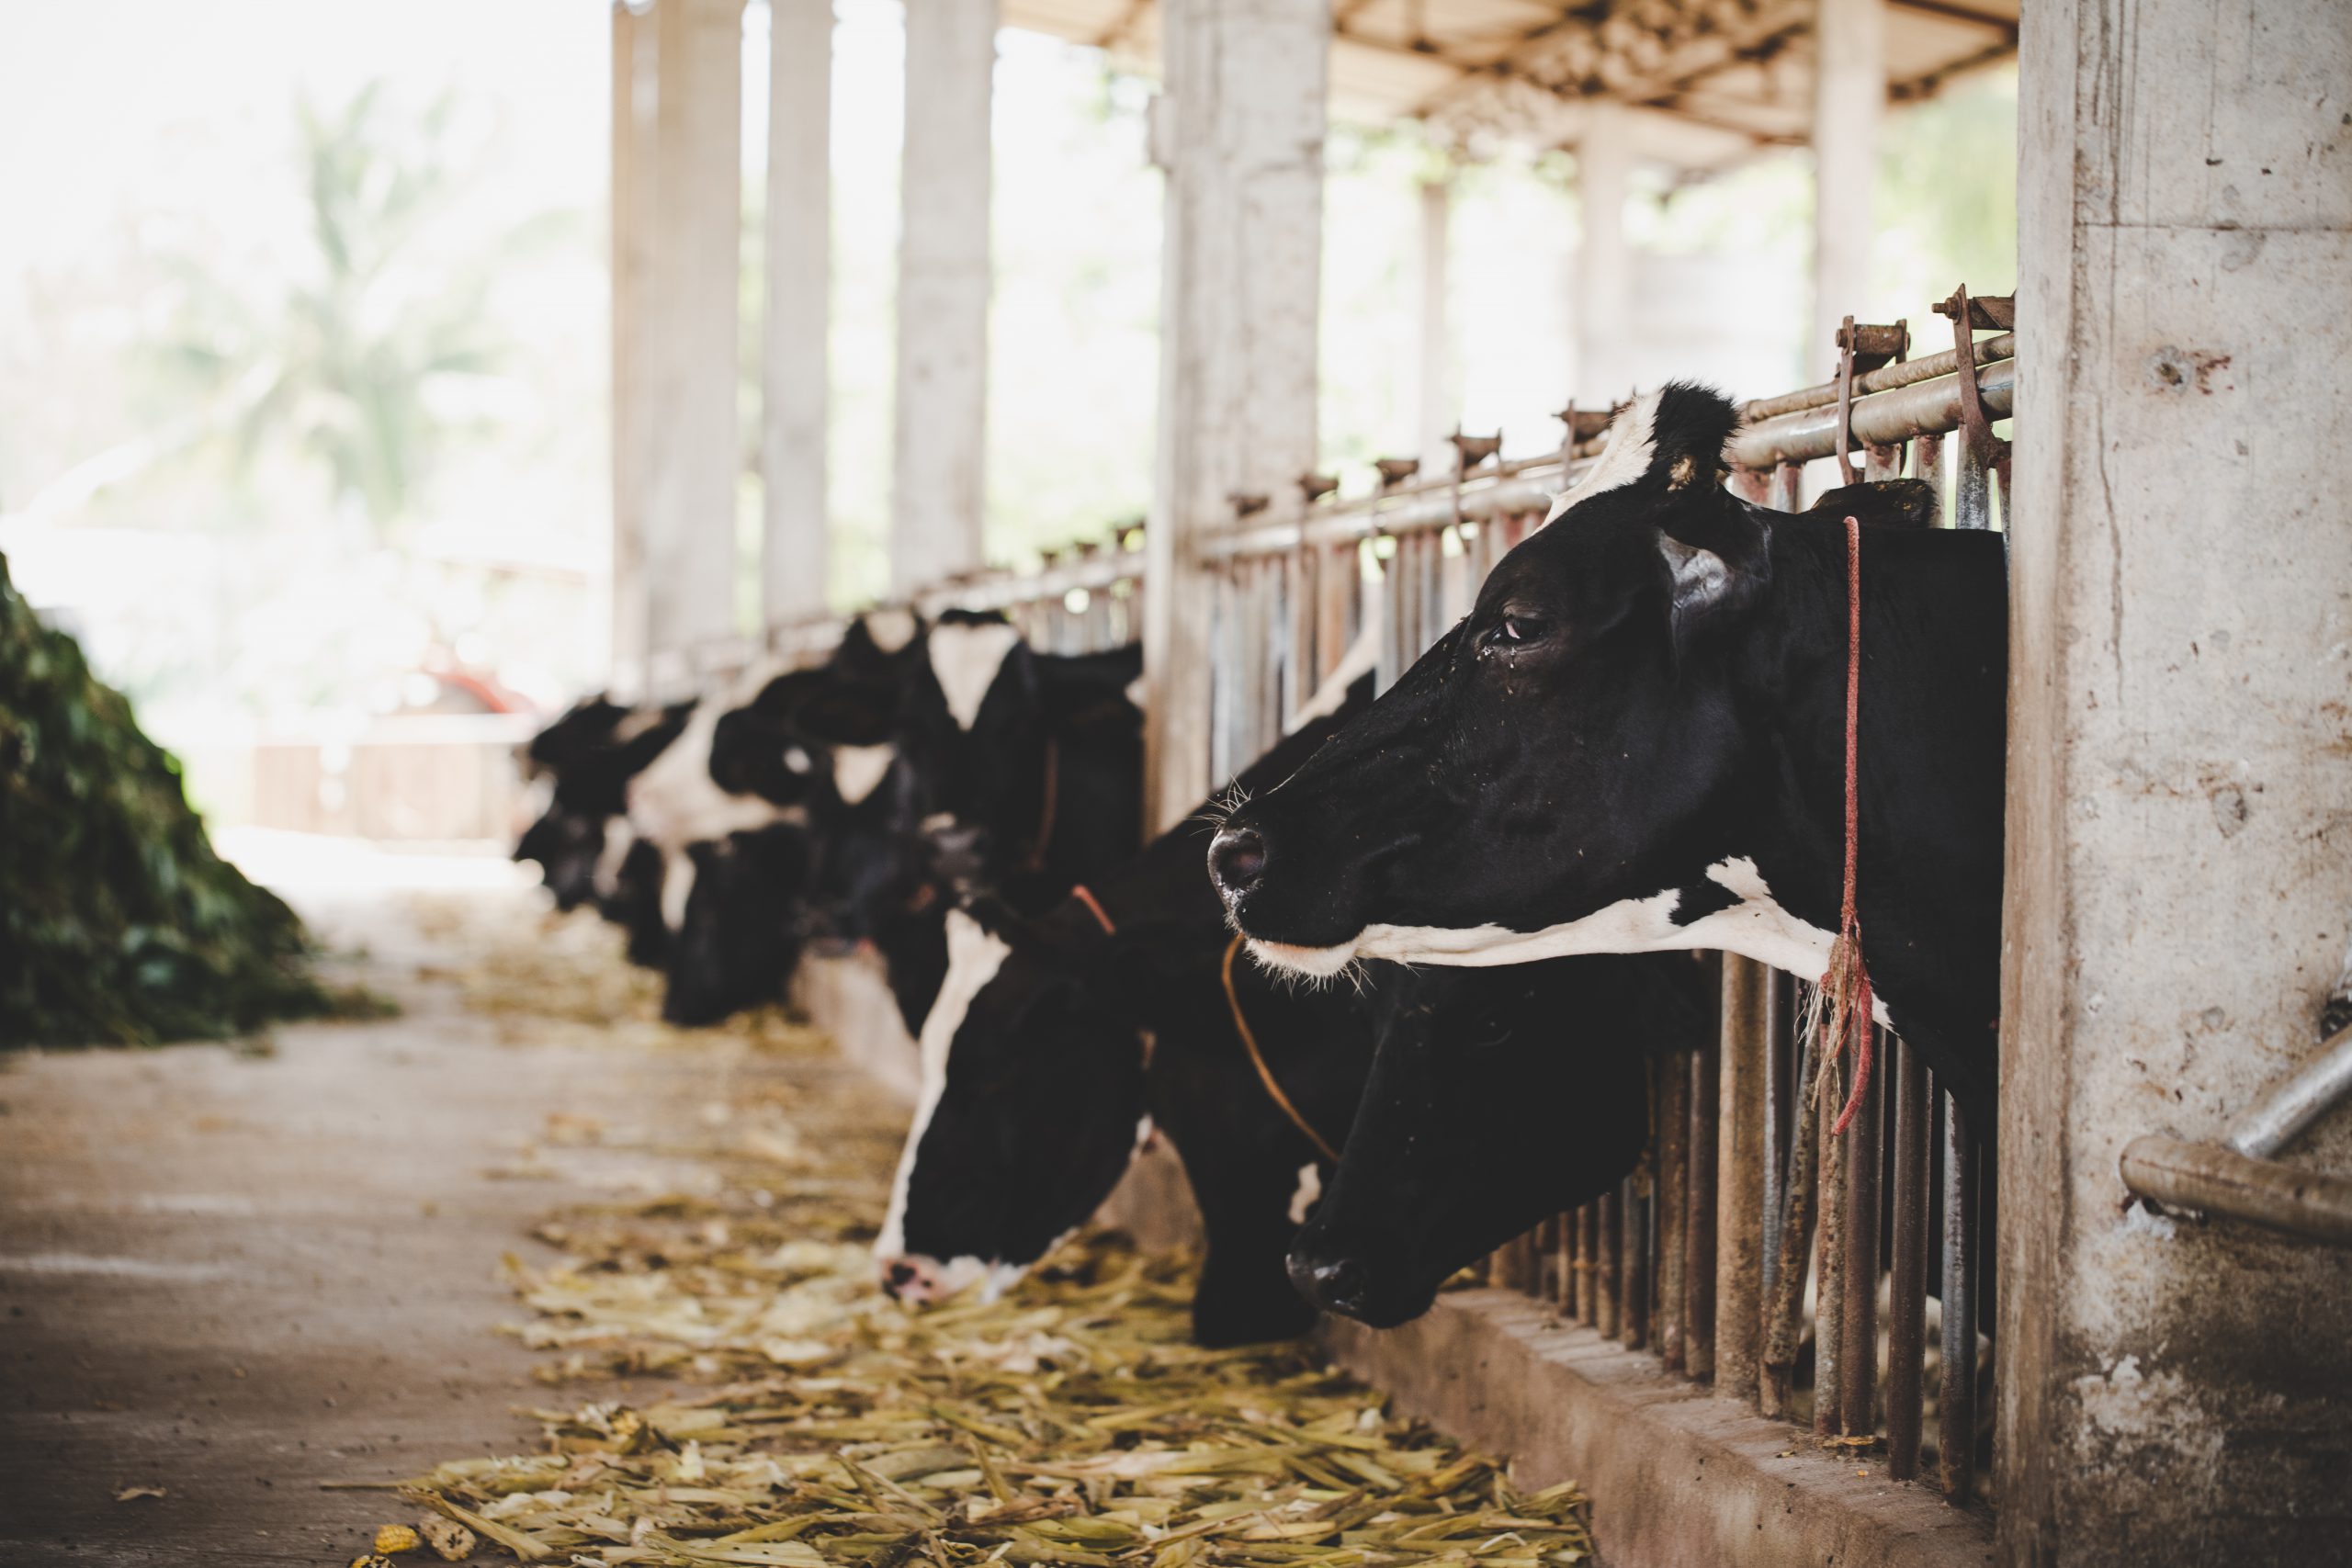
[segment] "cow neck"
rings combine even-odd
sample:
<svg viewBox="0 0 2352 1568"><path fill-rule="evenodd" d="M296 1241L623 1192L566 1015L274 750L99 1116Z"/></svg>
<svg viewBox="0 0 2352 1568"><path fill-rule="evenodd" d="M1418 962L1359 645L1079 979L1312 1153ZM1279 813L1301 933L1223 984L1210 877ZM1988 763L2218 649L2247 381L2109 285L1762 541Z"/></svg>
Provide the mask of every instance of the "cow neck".
<svg viewBox="0 0 2352 1568"><path fill-rule="evenodd" d="M1245 939L1237 933L1227 945L1221 965L1221 977L1233 1024L1257 1074L1271 1100L1327 1160L1337 1166L1340 1156L1332 1145L1315 1128L1285 1093L1265 1058L1240 1004L1234 976L1235 960Z"/></svg>

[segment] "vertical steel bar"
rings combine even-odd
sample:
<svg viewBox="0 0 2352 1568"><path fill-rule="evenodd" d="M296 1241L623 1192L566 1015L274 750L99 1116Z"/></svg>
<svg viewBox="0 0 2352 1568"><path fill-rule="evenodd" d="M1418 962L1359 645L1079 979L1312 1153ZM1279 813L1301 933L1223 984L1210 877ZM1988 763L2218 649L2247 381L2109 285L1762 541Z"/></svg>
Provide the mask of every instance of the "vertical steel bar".
<svg viewBox="0 0 2352 1568"><path fill-rule="evenodd" d="M1781 511L1793 513L1802 509L1802 491L1803 465L1799 463L1783 463L1775 468L1773 474L1770 505Z"/></svg>
<svg viewBox="0 0 2352 1568"><path fill-rule="evenodd" d="M1758 505L1770 505L1771 478L1766 470L1741 468L1733 469L1728 478L1729 488L1741 498Z"/></svg>
<svg viewBox="0 0 2352 1568"><path fill-rule="evenodd" d="M1684 1235L1684 1367L1693 1381L1711 1381L1715 1374L1716 1264L1716 1143L1718 1133L1717 1100L1720 1047L1713 1043L1691 1055L1689 1065L1689 1164Z"/></svg>
<svg viewBox="0 0 2352 1568"><path fill-rule="evenodd" d="M1618 1192L1608 1192L1596 1201L1598 1218L1596 1286L1597 1315L1596 1326L1602 1335L1614 1339L1620 1334L1621 1241L1621 1201Z"/></svg>
<svg viewBox="0 0 2352 1568"><path fill-rule="evenodd" d="M1846 1249L1842 1323L1840 1427L1849 1436L1866 1436L1875 1431L1877 1316L1876 1297L1880 1256L1882 1130L1886 1067L1881 1065L1863 1088L1863 1100L1846 1133ZM1892 1037L1881 1031L1876 1041L1881 1064L1889 1060Z"/></svg>
<svg viewBox="0 0 2352 1568"><path fill-rule="evenodd" d="M1687 1054L1676 1053L1653 1064L1653 1080L1657 1086L1656 1122L1658 1131L1658 1179L1656 1203L1657 1225L1657 1344L1663 1363L1670 1370L1681 1370L1685 1364L1685 1232L1690 1157L1689 1066Z"/></svg>
<svg viewBox="0 0 2352 1568"><path fill-rule="evenodd" d="M1792 1084L1792 1137L1784 1183L1775 1284L1768 1304L1758 1387L1760 1407L1769 1416L1792 1414L1793 1373L1799 1352L1804 1297L1813 1237L1817 1186L1815 1176L1820 1148L1819 1120L1815 1112L1815 1078L1809 1040L1800 1053Z"/></svg>
<svg viewBox="0 0 2352 1568"><path fill-rule="evenodd" d="M1765 1020L1767 1028L1765 1059L1760 1086L1763 1103L1762 1238L1761 1293L1766 1303L1771 1301L1781 1265L1781 1231L1786 1202L1784 1189L1792 1127L1792 1103L1801 1096L1793 1079L1793 978L1782 970L1769 970Z"/></svg>
<svg viewBox="0 0 2352 1568"><path fill-rule="evenodd" d="M1951 512L1955 527L1984 530L1992 525L1990 470L1965 437L1953 443L1956 457Z"/></svg>
<svg viewBox="0 0 2352 1568"><path fill-rule="evenodd" d="M1597 1326L1599 1322L1599 1203L1597 1200L1581 1206L1577 1213L1577 1265L1576 1288L1577 1297L1576 1315L1579 1322L1589 1326Z"/></svg>
<svg viewBox="0 0 2352 1568"><path fill-rule="evenodd" d="M1621 1184L1620 1205L1623 1258L1620 1275L1620 1319L1623 1341L1629 1348L1643 1348L1648 1344L1650 1276L1647 1177L1639 1170Z"/></svg>
<svg viewBox="0 0 2352 1568"><path fill-rule="evenodd" d="M1954 1503L1969 1502L1973 1491L1974 1459L1977 1265L1973 1198L1974 1162L1968 1145L1965 1114L1951 1095L1939 1094L1943 1122L1943 1248L1939 1404L1939 1479L1944 1496Z"/></svg>
<svg viewBox="0 0 2352 1568"><path fill-rule="evenodd" d="M1284 730L1315 691L1323 674L1316 660L1315 618L1317 598L1314 574L1315 552L1304 545L1286 558L1284 566L1285 604L1288 633L1284 662L1285 695L1280 712Z"/></svg>
<svg viewBox="0 0 2352 1568"><path fill-rule="evenodd" d="M1357 545L1350 543L1325 547L1317 553L1315 574L1317 599L1315 622L1317 644L1316 675L1318 682L1339 668L1351 640L1350 612L1360 566Z"/></svg>
<svg viewBox="0 0 2352 1568"><path fill-rule="evenodd" d="M1865 458L1862 477L1866 482L1881 482L1900 478L1904 452L1902 443L1886 444L1866 444L1864 447Z"/></svg>
<svg viewBox="0 0 2352 1568"><path fill-rule="evenodd" d="M1718 1092L1714 1357L1717 1385L1747 1399L1758 1386L1762 1240L1760 1180L1763 1137L1761 1081L1766 1066L1768 969L1758 962L1726 953L1723 962L1723 994Z"/></svg>
<svg viewBox="0 0 2352 1568"><path fill-rule="evenodd" d="M1816 1202L1819 1213L1815 1280L1814 1422L1815 1431L1827 1436L1838 1432L1842 1416L1843 1321L1846 1278L1846 1227L1849 1220L1846 1180L1847 1140L1830 1132L1847 1094L1843 1059L1834 1058L1819 1088L1815 1122L1820 1151Z"/></svg>
<svg viewBox="0 0 2352 1568"><path fill-rule="evenodd" d="M1576 1310L1575 1266L1577 1218L1576 1211L1562 1211L1553 1221L1554 1300L1563 1316L1573 1318Z"/></svg>
<svg viewBox="0 0 2352 1568"><path fill-rule="evenodd" d="M1888 1369L1885 1393L1890 1475L1907 1481L1917 1475L1923 1401L1924 1320L1928 1232L1928 1122L1929 1113L1923 1062L1915 1049L1898 1039L1894 1065L1894 1129L1893 1173Z"/></svg>

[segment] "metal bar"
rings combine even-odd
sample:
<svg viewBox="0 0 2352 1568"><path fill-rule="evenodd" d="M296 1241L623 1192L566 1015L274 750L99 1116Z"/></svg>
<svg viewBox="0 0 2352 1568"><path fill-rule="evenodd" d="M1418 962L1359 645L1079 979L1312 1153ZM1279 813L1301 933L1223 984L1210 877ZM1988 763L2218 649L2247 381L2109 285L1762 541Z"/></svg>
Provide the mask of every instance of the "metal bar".
<svg viewBox="0 0 2352 1568"><path fill-rule="evenodd" d="M1268 523L1203 540L1198 548L1206 559L1279 553L1295 548L1302 536L1317 541L1367 536L1376 531L1408 536L1465 518L1487 519L1532 512L1540 520L1555 493L1590 458L1581 456L1569 470L1546 458L1491 479L1483 475L1464 486L1457 504L1450 486L1423 496L1351 502L1317 510L1310 517ZM1955 378L1947 376L1857 400L1852 416L1854 434L1866 444L1901 441L1928 431L1947 432L1959 429L1960 395ZM1759 468L1829 457L1836 447L1835 407L1772 419L1742 430L1726 451L1736 467ZM1988 415L2004 418L2013 411L2014 363L2005 360L1982 366L1977 384Z"/></svg>
<svg viewBox="0 0 2352 1568"><path fill-rule="evenodd" d="M1842 1418L1843 1325L1846 1288L1846 1228L1849 1220L1846 1178L1848 1140L1830 1132L1847 1094L1842 1060L1832 1057L1817 1093L1816 1133L1820 1149L1816 1202L1818 1207L1815 1332L1814 1424L1816 1433L1836 1435Z"/></svg>
<svg viewBox="0 0 2352 1568"><path fill-rule="evenodd" d="M1893 1066L1894 1110L1887 1376L1884 1394L1890 1476L1902 1481L1917 1475L1922 1416L1928 1237L1928 1101L1924 1064L1917 1050L1897 1038Z"/></svg>
<svg viewBox="0 0 2352 1568"><path fill-rule="evenodd" d="M2137 1195L2165 1206L2229 1216L2302 1238L2352 1247L2352 1179L2250 1156L2223 1145L2150 1134L2135 1139L2122 1151L2121 1174L2126 1186Z"/></svg>
<svg viewBox="0 0 2352 1568"><path fill-rule="evenodd" d="M1803 465L1801 461L1790 460L1777 464L1773 470L1770 504L1776 509L1792 513L1802 510Z"/></svg>
<svg viewBox="0 0 2352 1568"><path fill-rule="evenodd" d="M1657 1344L1663 1365L1673 1371L1685 1367L1685 1232L1690 1161L1689 1066L1686 1054L1677 1053L1654 1063L1654 1080L1658 1085L1657 1115L1658 1159L1657 1202Z"/></svg>
<svg viewBox="0 0 2352 1568"><path fill-rule="evenodd" d="M1623 1258L1620 1273L1620 1323L1623 1341L1628 1348L1645 1348L1649 1338L1649 1237L1647 1182L1645 1173L1638 1171L1621 1183L1620 1213Z"/></svg>
<svg viewBox="0 0 2352 1568"><path fill-rule="evenodd" d="M1857 376L1853 384L1857 397L1908 386L1954 374L1958 364L1956 350L1949 350L1890 365ZM1839 385L1836 378L1793 392L1748 401L1742 409L1743 422L1755 423L1808 410L1836 405ZM2015 334L2003 333L1976 344L1979 364L2012 358L2015 353Z"/></svg>
<svg viewBox="0 0 2352 1568"><path fill-rule="evenodd" d="M2352 1026L2346 1026L2324 1042L2313 1060L2276 1087L2233 1125L2228 1139L2229 1146L2239 1154L2257 1160L2268 1158L2352 1091Z"/></svg>
<svg viewBox="0 0 2352 1568"><path fill-rule="evenodd" d="M1598 1220L1596 1284L1597 1316L1596 1326L1604 1337L1614 1338L1620 1334L1621 1281L1620 1236L1620 1194L1610 1191L1597 1201Z"/></svg>
<svg viewBox="0 0 2352 1568"><path fill-rule="evenodd" d="M1784 1191L1792 1129L1792 1108L1801 1088L1795 1080L1792 993L1794 981L1784 970L1768 970L1766 1059L1761 1082L1763 1102L1761 1291L1764 1300L1770 1301L1780 1273L1781 1233L1786 1202Z"/></svg>
<svg viewBox="0 0 2352 1568"><path fill-rule="evenodd" d="M1940 1488L1949 1502L1967 1503L1973 1494L1976 1333L1975 1322L1976 1258L1973 1194L1973 1159L1968 1142L1964 1111L1950 1093L1939 1094L1943 1125L1943 1263L1941 1280L1940 1381L1939 1394L1939 1461Z"/></svg>
<svg viewBox="0 0 2352 1568"><path fill-rule="evenodd" d="M1766 1067L1768 970L1754 960L1724 955L1718 1094L1714 1345L1716 1385L1746 1398L1758 1387L1762 1248L1760 1167L1763 1135L1760 1082Z"/></svg>
<svg viewBox="0 0 2352 1568"><path fill-rule="evenodd" d="M1863 1100L1845 1137L1849 1146L1844 1153L1847 1184L1845 1282L1842 1317L1840 1429L1849 1436L1866 1436L1876 1429L1876 1292L1880 1261L1882 1123L1886 1071L1875 1071L1863 1089ZM1882 1062L1890 1055L1892 1036L1881 1030L1877 1043Z"/></svg>
<svg viewBox="0 0 2352 1568"><path fill-rule="evenodd" d="M1953 526L1966 529L1987 529L1992 525L1990 470L1982 455L1967 440L1956 443L1957 461L1951 504Z"/></svg>
<svg viewBox="0 0 2352 1568"><path fill-rule="evenodd" d="M1576 1316L1579 1322L1589 1326L1598 1326L1598 1302L1599 1204L1596 1201L1581 1206L1577 1212L1576 1301Z"/></svg>
<svg viewBox="0 0 2352 1568"><path fill-rule="evenodd" d="M1563 1317L1573 1317L1575 1309L1575 1251L1577 1237L1577 1215L1575 1211L1564 1211L1553 1220L1554 1246L1554 1284L1553 1298Z"/></svg>
<svg viewBox="0 0 2352 1568"><path fill-rule="evenodd" d="M1715 1374L1716 1264L1716 1143L1718 1132L1717 1101L1720 1046L1712 1043L1690 1057L1688 1078L1689 1168L1684 1233L1684 1369L1692 1381L1711 1381Z"/></svg>
<svg viewBox="0 0 2352 1568"><path fill-rule="evenodd" d="M1812 1247L1817 1185L1815 1179L1820 1144L1810 1043L1801 1054L1792 1089L1793 1123L1780 1233L1775 1286L1767 1308L1758 1380L1759 1403L1765 1415L1781 1416L1789 1413L1799 1344L1807 1262Z"/></svg>

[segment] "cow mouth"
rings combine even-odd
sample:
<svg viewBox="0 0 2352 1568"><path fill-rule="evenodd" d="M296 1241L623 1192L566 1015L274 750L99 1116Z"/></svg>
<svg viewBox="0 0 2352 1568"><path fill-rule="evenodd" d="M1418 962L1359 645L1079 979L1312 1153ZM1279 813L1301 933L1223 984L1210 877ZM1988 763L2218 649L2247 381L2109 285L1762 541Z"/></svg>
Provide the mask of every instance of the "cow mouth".
<svg viewBox="0 0 2352 1568"><path fill-rule="evenodd" d="M1328 979L1344 971L1357 957L1356 938L1335 945L1318 946L1292 943L1249 937L1244 933L1246 945L1255 959L1263 966L1313 979Z"/></svg>

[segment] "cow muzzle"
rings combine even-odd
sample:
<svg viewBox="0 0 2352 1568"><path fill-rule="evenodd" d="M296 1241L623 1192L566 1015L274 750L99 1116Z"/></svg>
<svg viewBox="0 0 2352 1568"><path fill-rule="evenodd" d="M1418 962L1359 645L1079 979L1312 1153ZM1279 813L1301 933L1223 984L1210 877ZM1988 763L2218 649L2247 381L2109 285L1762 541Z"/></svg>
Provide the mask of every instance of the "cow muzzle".
<svg viewBox="0 0 2352 1568"><path fill-rule="evenodd" d="M885 1292L899 1301L912 1305L927 1305L943 1298L945 1292L943 1271L933 1259L917 1255L901 1255L879 1259L881 1286Z"/></svg>

